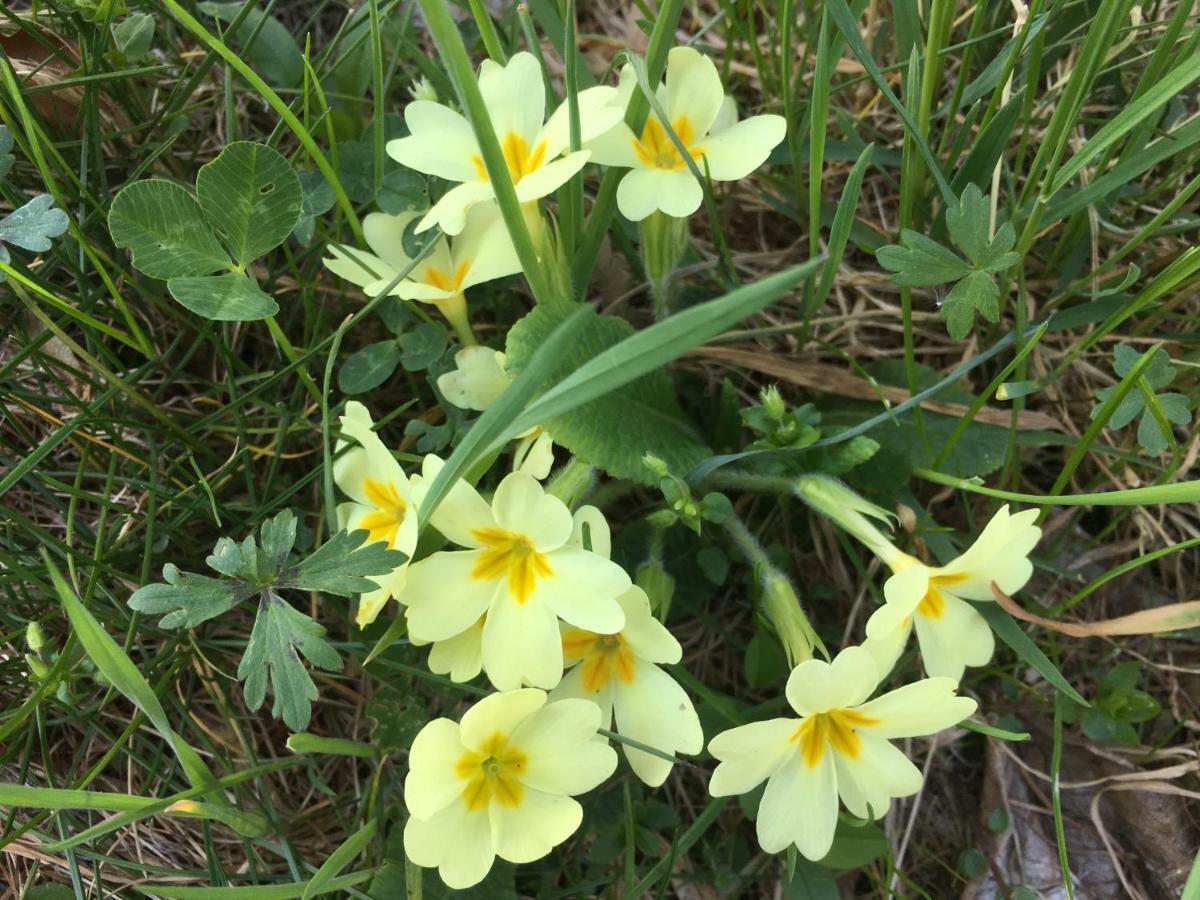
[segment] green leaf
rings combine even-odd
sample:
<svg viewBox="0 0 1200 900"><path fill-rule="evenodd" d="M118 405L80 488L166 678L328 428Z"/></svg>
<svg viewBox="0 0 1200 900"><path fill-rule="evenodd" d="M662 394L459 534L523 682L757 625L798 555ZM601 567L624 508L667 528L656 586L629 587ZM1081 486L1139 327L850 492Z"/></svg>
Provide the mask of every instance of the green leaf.
<svg viewBox="0 0 1200 900"><path fill-rule="evenodd" d="M201 167L196 180L196 191L201 209L237 262L243 267L281 244L292 231L301 215L303 192L298 176L284 157L272 148L252 142L241 141L228 144L213 161Z"/></svg>
<svg viewBox="0 0 1200 900"><path fill-rule="evenodd" d="M1015 619L993 602L978 602L971 604L988 622L995 634L1014 651L1022 661L1036 670L1056 689L1074 702L1086 707L1092 706L1069 683L1054 664L1022 629Z"/></svg>
<svg viewBox="0 0 1200 900"><path fill-rule="evenodd" d="M311 879L304 891L301 900L307 900L326 891L337 875L353 861L374 838L377 828L377 820L372 819L350 836L336 849L330 854Z"/></svg>
<svg viewBox="0 0 1200 900"><path fill-rule="evenodd" d="M276 574L281 572L295 543L297 531L297 520L295 514L286 508L261 525L259 536L260 552L258 569L261 574Z"/></svg>
<svg viewBox="0 0 1200 900"><path fill-rule="evenodd" d="M429 712L418 694L404 692L393 686L383 685L376 690L367 704L366 715L374 724L371 734L371 741L381 752L389 753L405 752L410 748L414 739L429 719Z"/></svg>
<svg viewBox="0 0 1200 900"><path fill-rule="evenodd" d="M375 541L362 546L369 534L365 529L352 532L342 531L334 535L319 548L303 560L291 571L283 575L282 582L285 586L308 591L316 591L342 596L347 596L373 590L378 586L366 576L380 576L388 574L405 561L405 555L397 550L389 550L385 541Z"/></svg>
<svg viewBox="0 0 1200 900"><path fill-rule="evenodd" d="M294 87L302 81L304 73L304 60L299 45L286 26L275 18L252 6L237 29L224 35L225 43L244 48L253 35L254 39L246 53L247 60L266 81L277 87ZM196 5L198 10L226 23L233 22L245 5L241 0L231 2L203 2Z"/></svg>
<svg viewBox="0 0 1200 900"><path fill-rule="evenodd" d="M940 315L946 322L949 335L953 340L962 340L969 334L977 312L990 322L999 321L999 289L992 275L981 271L973 271L954 286L941 305Z"/></svg>
<svg viewBox="0 0 1200 900"><path fill-rule="evenodd" d="M32 199L0 221L0 241L34 252L43 252L51 248L51 239L61 235L68 229L70 221L66 213L53 206L54 200L50 194L41 194Z"/></svg>
<svg viewBox="0 0 1200 900"><path fill-rule="evenodd" d="M401 354L397 341L388 340L367 345L351 355L341 366L338 376L339 389L344 393L355 394L372 390L385 382L394 372L401 359Z"/></svg>
<svg viewBox="0 0 1200 900"><path fill-rule="evenodd" d="M426 369L444 353L448 344L446 330L439 325L425 322L420 324L413 329L399 336L400 361L406 371L414 372Z"/></svg>
<svg viewBox="0 0 1200 900"><path fill-rule="evenodd" d="M820 865L833 869L844 870L861 868L887 853L889 846L888 840L882 831L872 823L854 825L839 817L833 845L827 855L819 861Z"/></svg>
<svg viewBox="0 0 1200 900"><path fill-rule="evenodd" d="M338 654L324 639L325 629L310 618L292 607L272 590L263 591L258 615L236 675L242 681L245 700L250 710L257 710L263 703L269 682L274 699L272 713L295 731L303 731L311 719L311 703L319 697L316 686L301 660L301 655L317 667L328 670L341 670L342 662Z"/></svg>
<svg viewBox="0 0 1200 900"><path fill-rule="evenodd" d="M168 279L167 286L171 294L181 305L200 316L215 321L253 321L269 317L279 312L279 307L271 296L265 293L248 273L236 271L213 275L174 277Z"/></svg>
<svg viewBox="0 0 1200 900"><path fill-rule="evenodd" d="M990 204L977 185L972 183L966 186L957 204L947 208L945 214L947 230L954 241L972 262L977 263L987 255L990 242L988 232L990 216Z"/></svg>
<svg viewBox="0 0 1200 900"><path fill-rule="evenodd" d="M660 368L566 414L542 423L553 439L584 460L599 467L615 477L632 479L645 484L657 484L657 478L643 465L642 458L648 452L664 460L671 471L688 471L710 453L678 406L667 372ZM568 353L562 357L549 378L550 383L561 380L635 333L633 327L620 318L598 315L588 307L582 332ZM564 320L571 308L538 306L510 329L506 346L507 364L511 371L519 371L557 324Z"/></svg>
<svg viewBox="0 0 1200 900"><path fill-rule="evenodd" d="M226 612L242 600L233 583L201 575L183 572L171 563L163 567L164 583L148 584L136 590L127 602L131 608L148 615L165 614L158 624L164 628L193 628L206 621Z"/></svg>
<svg viewBox="0 0 1200 900"><path fill-rule="evenodd" d="M131 250L134 267L144 274L159 279L203 275L231 267L231 260L213 234L196 201L186 189L169 181L155 179L135 182L124 187L113 201L108 220L109 229L116 246Z"/></svg>
<svg viewBox="0 0 1200 900"><path fill-rule="evenodd" d="M155 24L153 16L147 13L138 13L132 15L113 26L112 30L117 52L127 60L138 60L145 56L149 49L154 36Z"/></svg>
<svg viewBox="0 0 1200 900"><path fill-rule="evenodd" d="M962 259L935 241L915 231L905 229L901 235L901 245L888 245L875 252L880 265L894 273L891 280L898 285L914 287L928 287L954 281L970 273L970 268Z"/></svg>
<svg viewBox="0 0 1200 900"><path fill-rule="evenodd" d="M312 240L315 229L315 218L329 211L336 201L336 194L323 175L318 170L303 170L297 172L303 193L300 217L292 233L301 244L308 244Z"/></svg>
<svg viewBox="0 0 1200 900"><path fill-rule="evenodd" d="M4 177L11 169L15 161L12 152L14 141L11 130L6 125L0 125L0 178Z"/></svg>
<svg viewBox="0 0 1200 900"><path fill-rule="evenodd" d="M1150 455L1159 455L1168 449L1169 441L1156 412L1171 424L1186 425L1191 421L1191 400L1181 393L1154 393L1172 384L1178 371L1171 363L1170 358L1162 346L1154 350L1149 364L1142 374L1140 382L1121 399L1105 424L1110 429L1119 430L1141 416L1137 434L1138 443ZM1100 390L1096 396L1098 402L1091 412L1091 417L1094 421L1100 416L1107 400L1120 390L1142 355L1135 349L1125 344L1118 344L1114 350L1114 370L1123 383Z"/></svg>

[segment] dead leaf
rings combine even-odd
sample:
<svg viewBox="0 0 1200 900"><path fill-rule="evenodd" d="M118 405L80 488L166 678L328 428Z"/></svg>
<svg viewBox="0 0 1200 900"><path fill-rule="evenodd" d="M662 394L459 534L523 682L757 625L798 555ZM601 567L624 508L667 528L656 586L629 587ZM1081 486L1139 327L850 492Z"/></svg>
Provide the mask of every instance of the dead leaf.
<svg viewBox="0 0 1200 900"><path fill-rule="evenodd" d="M1036 624L1053 631L1075 637L1156 634L1182 630L1200 625L1200 601L1191 601L1166 605L1115 618L1092 622L1061 622L1045 618L1029 612L1004 593L993 582L992 589L998 605L1015 618Z"/></svg>

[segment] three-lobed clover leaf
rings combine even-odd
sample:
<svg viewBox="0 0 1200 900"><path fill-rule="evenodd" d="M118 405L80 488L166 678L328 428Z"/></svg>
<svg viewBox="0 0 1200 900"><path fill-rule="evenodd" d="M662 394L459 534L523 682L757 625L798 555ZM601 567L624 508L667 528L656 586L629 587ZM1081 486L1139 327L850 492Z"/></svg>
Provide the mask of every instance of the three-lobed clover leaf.
<svg viewBox="0 0 1200 900"><path fill-rule="evenodd" d="M1191 421L1191 404L1187 396L1179 393L1157 393L1171 385L1178 373L1165 350L1158 347L1141 378L1142 383L1129 392L1110 416L1107 426L1113 430L1124 428L1140 415L1141 419L1137 431L1137 441L1148 454L1157 455L1165 451L1169 443L1167 434L1160 423L1156 410L1166 422L1184 426ZM1126 344L1118 344L1114 351L1114 370L1121 379L1127 376L1142 355ZM1118 389L1117 384L1097 392L1098 405L1092 410L1091 417L1096 418L1104 402Z"/></svg>
<svg viewBox="0 0 1200 900"><path fill-rule="evenodd" d="M1004 224L990 237L990 210L988 202L977 185L969 183L956 204L947 208L945 215L947 231L966 260L929 237L908 229L901 232L901 244L884 246L875 254L881 265L893 273L892 282L909 287L929 287L954 283L941 304L940 311L952 339L962 340L969 332L977 313L993 323L999 320L999 290L994 274L1015 265L1021 257L1011 250L1015 243L1015 233L1010 223Z"/></svg>
<svg viewBox="0 0 1200 900"><path fill-rule="evenodd" d="M364 545L368 531L338 532L307 557L297 560L292 553L297 535L297 518L286 509L262 525L256 538L252 535L239 542L227 537L220 538L205 563L221 577L184 572L170 563L163 567L164 582L142 586L128 600L130 607L148 615L161 615L161 628L193 628L228 611L254 596L259 599L257 617L238 671L248 707L259 709L269 687L274 696L273 713L294 730L306 728L318 692L300 657L323 669L338 670L342 665L337 653L324 639L325 629L289 604L280 594L285 590L317 591L342 596L369 591L377 586L369 577L387 574L404 561L404 555L377 541Z"/></svg>
<svg viewBox="0 0 1200 900"><path fill-rule="evenodd" d="M165 280L172 296L186 308L206 318L221 321L250 321L274 315L279 307L247 271L252 262L284 242L302 218L304 193L298 176L281 154L267 146L250 142L234 142L198 172L194 195L182 186L159 178L135 182L123 188L114 200L109 213L109 229L116 245L131 250L133 266L147 276Z"/></svg>
<svg viewBox="0 0 1200 900"><path fill-rule="evenodd" d="M9 264L11 259L6 243L33 252L43 252L51 248L51 239L61 236L67 230L70 221L66 213L55 207L53 197L48 194L39 194L0 220L0 263ZM0 177L4 177L11 169L15 161L12 151L14 141L12 133L7 126L0 125ZM5 275L0 272L0 281L5 281Z"/></svg>

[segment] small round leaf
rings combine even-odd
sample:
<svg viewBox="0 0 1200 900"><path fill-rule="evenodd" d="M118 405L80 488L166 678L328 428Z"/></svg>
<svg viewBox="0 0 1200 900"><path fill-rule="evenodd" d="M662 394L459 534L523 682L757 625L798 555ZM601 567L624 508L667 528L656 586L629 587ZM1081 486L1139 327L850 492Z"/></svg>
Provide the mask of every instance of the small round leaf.
<svg viewBox="0 0 1200 900"><path fill-rule="evenodd" d="M278 246L287 238L299 220L302 211L303 191L298 177L285 158L271 147L251 142L236 142L230 144L211 162L201 168L197 177L197 196L204 215L237 261L244 266Z"/></svg>
<svg viewBox="0 0 1200 900"><path fill-rule="evenodd" d="M109 213L109 230L116 245L132 251L134 267L147 276L161 279L208 274L231 266L231 261L204 220L197 202L185 188L166 180L154 179L130 183L117 194Z"/></svg>

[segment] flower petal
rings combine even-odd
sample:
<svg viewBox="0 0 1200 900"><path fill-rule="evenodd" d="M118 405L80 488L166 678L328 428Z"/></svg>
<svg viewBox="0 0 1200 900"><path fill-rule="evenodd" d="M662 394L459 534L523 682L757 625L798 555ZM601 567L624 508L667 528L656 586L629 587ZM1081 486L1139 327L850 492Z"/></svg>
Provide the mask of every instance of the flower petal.
<svg viewBox="0 0 1200 900"><path fill-rule="evenodd" d="M610 730L613 719L613 694L612 681L608 680L595 691L590 691L584 686L582 666L576 665L564 673L561 681L549 694L550 702L571 698L583 699L595 703L600 709L600 727Z"/></svg>
<svg viewBox="0 0 1200 900"><path fill-rule="evenodd" d="M918 792L923 784L923 777L919 769L897 748L885 740L863 733L857 758L852 759L841 754L833 754L837 776L838 791L848 810L857 817L878 819L887 812L892 798L910 796Z"/></svg>
<svg viewBox="0 0 1200 900"><path fill-rule="evenodd" d="M404 828L404 850L410 860L420 866L437 867L441 878L450 888L461 889L473 886L484 880L495 859L489 817L482 811L470 812L464 803L455 803L428 819L409 818Z"/></svg>
<svg viewBox="0 0 1200 900"><path fill-rule="evenodd" d="M611 558L611 531L604 515L597 507L590 505L582 505L574 512L572 534L568 542L572 546L588 550L606 558Z"/></svg>
<svg viewBox="0 0 1200 900"><path fill-rule="evenodd" d="M941 570L937 574L966 576L965 580L946 587L946 591L964 599L979 600L994 600L990 585L994 580L1005 594L1015 593L1027 583L1033 571L1028 555L1040 539L1041 529L1035 524L1038 514L1036 508L1010 514L1008 505L1004 505L997 512L971 547L959 557Z"/></svg>
<svg viewBox="0 0 1200 900"><path fill-rule="evenodd" d="M620 634L629 644L630 648L638 658L652 663L669 664L678 663L682 656L682 650L678 642L662 623L653 617L648 597L640 587L634 585L616 598L625 615L625 622Z"/></svg>
<svg viewBox="0 0 1200 900"><path fill-rule="evenodd" d="M630 579L621 567L597 554L564 545L545 556L553 572L552 576L538 579L534 600L547 605L553 612L571 625L597 633L610 634L620 631L625 623L625 616L616 598L630 588Z"/></svg>
<svg viewBox="0 0 1200 900"><path fill-rule="evenodd" d="M581 138L581 142L586 143L610 133L623 117L624 107L615 106L618 95L617 89L605 85L586 89L577 95ZM546 158L553 159L569 146L569 105L565 100L554 112L542 130L539 139L546 141Z"/></svg>
<svg viewBox="0 0 1200 900"><path fill-rule="evenodd" d="M449 270L456 273L463 265L467 266L461 286L461 290L483 283L521 272L521 265L497 204L493 202L476 204L468 213L463 230L451 244L452 262Z"/></svg>
<svg viewBox="0 0 1200 900"><path fill-rule="evenodd" d="M448 402L461 409L483 411L493 404L511 383L512 379L504 370L505 354L483 345L474 345L460 349L455 355L455 369L438 376L437 386Z"/></svg>
<svg viewBox="0 0 1200 900"><path fill-rule="evenodd" d="M591 152L589 161L603 166L626 168L638 168L642 167L634 147L637 139L631 129L623 122L619 122L615 126L585 144L583 148Z"/></svg>
<svg viewBox="0 0 1200 900"><path fill-rule="evenodd" d="M404 250L403 237L407 226L416 219L418 214L414 212L405 212L398 215L392 215L381 212L373 212L364 217L362 225L364 237L374 254L388 264L393 270L398 271L405 268L412 260Z"/></svg>
<svg viewBox="0 0 1200 900"><path fill-rule="evenodd" d="M478 82L492 126L502 146L508 133L520 135L531 146L535 143L545 118L545 89L541 68L537 60L530 52L515 53L504 67L490 60L481 65Z"/></svg>
<svg viewBox="0 0 1200 900"><path fill-rule="evenodd" d="M515 472L508 475L501 481L494 494L492 508L496 523L500 528L523 535L531 541L538 551L545 553L557 550L566 543L572 533L572 519L570 511L564 503L556 497L547 493L537 479L527 473Z"/></svg>
<svg viewBox="0 0 1200 900"><path fill-rule="evenodd" d="M459 478L444 497L430 517L430 524L450 541L461 546L474 548L481 547L481 543L472 532L495 527L496 523L489 505L469 483ZM443 460L431 453L424 458L420 478L412 489L418 505L423 502L425 494L445 464Z"/></svg>
<svg viewBox="0 0 1200 900"><path fill-rule="evenodd" d="M478 675L482 668L482 644L483 618L472 626L454 637L434 643L429 653L428 664L431 671L437 674L447 675L456 683L466 682Z"/></svg>
<svg viewBox="0 0 1200 900"><path fill-rule="evenodd" d="M831 754L827 753L810 769L798 753L769 778L759 806L756 823L759 843L766 852L776 853L794 843L803 856L811 860L819 860L827 854L832 845L837 823L838 805L836 769Z"/></svg>
<svg viewBox="0 0 1200 900"><path fill-rule="evenodd" d="M323 259L323 263L327 269L335 275L365 289L369 286L378 283L384 286L396 277L397 271L375 255L351 246L330 244L327 249L333 256Z"/></svg>
<svg viewBox="0 0 1200 900"><path fill-rule="evenodd" d="M601 725L601 709L591 700L568 698L548 703L521 723L512 736L511 743L527 755L527 767L520 777L523 784L536 790L554 794L577 795L595 788L611 775L617 764L616 754L604 738L597 738L597 730Z"/></svg>
<svg viewBox="0 0 1200 900"><path fill-rule="evenodd" d="M387 576L373 578L380 586L375 590L360 594L355 620L356 625L361 629L365 628L375 620L395 593L391 579Z"/></svg>
<svg viewBox="0 0 1200 900"><path fill-rule="evenodd" d="M573 799L526 789L520 805L509 807L493 802L488 811L491 828L491 839L500 858L516 863L527 863L541 858L576 831L582 820L582 807Z"/></svg>
<svg viewBox="0 0 1200 900"><path fill-rule="evenodd" d="M546 196L556 190L582 169L589 159L590 153L586 150L581 150L543 164L532 172L524 176L516 185L517 197L521 203L528 203Z"/></svg>
<svg viewBox="0 0 1200 900"><path fill-rule="evenodd" d="M686 117L697 140L707 134L721 109L725 95L718 73L712 60L691 47L674 47L668 54L666 81L665 111L674 126L681 118Z"/></svg>
<svg viewBox="0 0 1200 900"><path fill-rule="evenodd" d="M961 680L965 667L986 665L994 654L994 637L991 629L981 614L966 602L948 594L943 594L943 604L937 619L918 613L913 617L925 670L929 675L950 677L956 681Z"/></svg>
<svg viewBox="0 0 1200 900"><path fill-rule="evenodd" d="M479 550L464 551L439 551L409 567L401 601L407 608L406 614L410 632L419 639L429 642L446 640L467 630L490 608L497 593L497 582L473 578L471 574L479 557Z"/></svg>
<svg viewBox="0 0 1200 900"><path fill-rule="evenodd" d="M618 680L614 689L614 706L618 733L667 753L698 754L703 748L705 736L691 700L681 686L658 666L639 663L633 682L626 684ZM657 787L665 781L673 766L672 762L625 744L622 749L636 775L649 786Z"/></svg>
<svg viewBox="0 0 1200 900"><path fill-rule="evenodd" d="M409 771L404 784L405 803L411 815L423 819L428 819L459 798L467 783L455 773L454 764L466 751L461 741L459 724L447 718L438 718L427 723L416 736L409 753Z"/></svg>
<svg viewBox="0 0 1200 900"><path fill-rule="evenodd" d="M912 630L912 622L910 618L902 627L877 638L868 637L861 645L871 656L881 677L881 684L887 678L903 653Z"/></svg>
<svg viewBox="0 0 1200 900"><path fill-rule="evenodd" d="M794 710L802 716L834 709L856 706L868 697L880 681L880 676L871 655L860 646L851 646L842 650L830 664L815 658L801 663L792 672L786 687L787 699Z"/></svg>
<svg viewBox="0 0 1200 900"><path fill-rule="evenodd" d="M617 205L622 214L631 221L641 221L655 211L660 211L673 217L682 218L689 216L699 208L703 200L703 190L689 170L670 171L655 169L634 168L623 177L617 188Z"/></svg>
<svg viewBox="0 0 1200 900"><path fill-rule="evenodd" d="M473 180L458 185L445 193L421 220L415 232L420 233L437 225L448 235L456 235L464 230L468 213L475 205L495 198L494 190L489 182Z"/></svg>
<svg viewBox="0 0 1200 900"><path fill-rule="evenodd" d="M515 690L490 694L468 709L461 718L460 740L465 748L477 750L497 732L510 738L523 722L536 713L546 704L546 693L529 687Z"/></svg>
<svg viewBox="0 0 1200 900"><path fill-rule="evenodd" d="M484 626L482 646L484 669L489 679L498 690L511 690L525 683L548 690L560 681L563 670L563 659L560 632L554 612L535 595L523 605L505 594L493 604Z"/></svg>
<svg viewBox="0 0 1200 900"><path fill-rule="evenodd" d="M707 160L710 178L714 181L734 181L745 177L764 164L773 149L786 137L786 121L779 115L761 115L746 119L718 133L710 135L702 141L700 148Z"/></svg>
<svg viewBox="0 0 1200 900"><path fill-rule="evenodd" d="M882 738L914 737L934 734L958 723L973 713L977 704L972 698L956 696L957 682L952 678L932 677L902 686L862 705L857 711L870 718L877 720L878 724L859 727L861 735Z"/></svg>
<svg viewBox="0 0 1200 900"><path fill-rule="evenodd" d="M796 745L791 739L800 723L795 718L777 718L736 727L722 732L711 739L708 745L709 753L720 761L710 780L709 791L712 796L724 796L747 793L765 780L790 757L799 755Z"/></svg>
<svg viewBox="0 0 1200 900"><path fill-rule="evenodd" d="M468 182L478 178L471 158L480 152L472 129L465 117L443 105L429 101L412 101L405 107L405 120L410 132L409 136L389 141L386 146L387 153L396 161L409 168L454 182Z"/></svg>
<svg viewBox="0 0 1200 900"><path fill-rule="evenodd" d="M554 443L549 434L540 428L536 428L521 438L514 450L513 466L514 470L527 474L539 480L543 480L549 475L554 463Z"/></svg>

